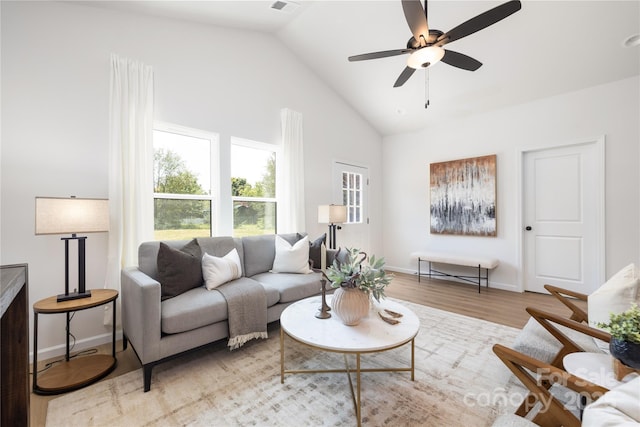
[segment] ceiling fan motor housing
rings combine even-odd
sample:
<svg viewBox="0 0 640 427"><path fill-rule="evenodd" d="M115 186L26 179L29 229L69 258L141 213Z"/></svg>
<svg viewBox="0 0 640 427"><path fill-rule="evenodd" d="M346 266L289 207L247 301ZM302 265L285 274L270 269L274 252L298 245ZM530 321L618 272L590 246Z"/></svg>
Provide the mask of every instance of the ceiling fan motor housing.
<svg viewBox="0 0 640 427"><path fill-rule="evenodd" d="M436 43L439 37L444 34L441 30L429 29L429 35L428 39L424 45L413 36L408 40L407 45L407 49L417 49L421 47L429 46Z"/></svg>

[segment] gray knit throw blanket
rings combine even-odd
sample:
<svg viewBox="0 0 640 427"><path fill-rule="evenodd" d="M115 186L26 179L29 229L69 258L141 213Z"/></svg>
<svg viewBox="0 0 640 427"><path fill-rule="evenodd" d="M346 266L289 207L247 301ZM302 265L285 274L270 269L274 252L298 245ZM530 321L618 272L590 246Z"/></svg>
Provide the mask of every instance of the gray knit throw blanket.
<svg viewBox="0 0 640 427"><path fill-rule="evenodd" d="M228 308L229 337L228 346L231 350L237 349L250 340L262 338L264 339L268 338L267 331L267 310L266 295L263 287L255 281L245 278L242 278L226 283L217 288L222 294L226 300Z"/></svg>

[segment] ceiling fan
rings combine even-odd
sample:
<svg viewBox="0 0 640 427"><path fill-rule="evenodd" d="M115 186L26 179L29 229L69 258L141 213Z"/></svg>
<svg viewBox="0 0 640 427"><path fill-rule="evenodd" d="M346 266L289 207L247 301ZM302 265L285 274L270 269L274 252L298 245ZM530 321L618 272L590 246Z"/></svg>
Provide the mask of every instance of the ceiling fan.
<svg viewBox="0 0 640 427"><path fill-rule="evenodd" d="M416 69L427 68L440 61L464 70L475 71L483 64L465 54L442 48L447 44L472 34L496 23L521 9L521 2L517 0L511 0L472 18L445 33L439 30L430 29L428 25L428 13L426 0L424 9L420 0L402 0L401 2L406 20L413 35L409 40L405 49L388 50L357 55L348 57L349 62L381 58L400 55L410 53L407 65L395 82L394 87L400 87L412 76Z"/></svg>

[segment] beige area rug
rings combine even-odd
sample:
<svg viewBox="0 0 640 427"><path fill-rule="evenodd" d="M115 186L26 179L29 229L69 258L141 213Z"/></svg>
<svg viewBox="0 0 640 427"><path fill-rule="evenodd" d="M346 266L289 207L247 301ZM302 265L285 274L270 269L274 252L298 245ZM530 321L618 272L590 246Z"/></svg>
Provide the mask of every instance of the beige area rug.
<svg viewBox="0 0 640 427"><path fill-rule="evenodd" d="M356 426L356 418L346 373L286 375L284 384L280 383L279 325L271 324L269 330L269 339L250 342L240 349L230 352L222 342L157 366L153 370L151 392L143 393L142 369L134 371L52 400L48 405L47 426L312 426ZM488 426L499 414L514 411L524 396L524 389L510 379L510 373L490 349L495 342L511 345L517 333L516 329L402 301L421 319L421 330L416 338L414 382L406 372L363 373L362 404L363 424L371 426ZM344 368L343 355L318 351L286 339L286 369ZM383 353L363 356L362 367L407 366L410 360L410 345Z"/></svg>

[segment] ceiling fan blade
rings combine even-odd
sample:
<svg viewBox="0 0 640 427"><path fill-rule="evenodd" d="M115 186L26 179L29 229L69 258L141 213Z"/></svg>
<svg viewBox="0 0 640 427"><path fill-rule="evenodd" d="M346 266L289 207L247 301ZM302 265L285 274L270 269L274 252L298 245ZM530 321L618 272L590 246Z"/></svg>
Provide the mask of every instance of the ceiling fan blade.
<svg viewBox="0 0 640 427"><path fill-rule="evenodd" d="M426 45L429 35L429 30L425 11L420 0L402 0L402 6L407 23L415 39L422 46ZM424 39L424 43L420 42Z"/></svg>
<svg viewBox="0 0 640 427"><path fill-rule="evenodd" d="M415 69L407 66L402 72L394 84L393 88L402 86L413 74L415 71Z"/></svg>
<svg viewBox="0 0 640 427"><path fill-rule="evenodd" d="M472 18L459 25L448 32L439 37L436 45L441 46L472 34L496 23L521 9L521 2L518 0L511 0Z"/></svg>
<svg viewBox="0 0 640 427"><path fill-rule="evenodd" d="M348 57L349 62L357 61L375 59L387 57L395 56L407 53L413 51L410 49L397 49L395 50L391 50L375 52L357 55L352 56Z"/></svg>
<svg viewBox="0 0 640 427"><path fill-rule="evenodd" d="M470 71L474 71L481 67L482 63L473 58L461 53L449 50L445 50L445 53L441 61L455 67Z"/></svg>

